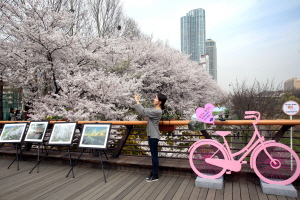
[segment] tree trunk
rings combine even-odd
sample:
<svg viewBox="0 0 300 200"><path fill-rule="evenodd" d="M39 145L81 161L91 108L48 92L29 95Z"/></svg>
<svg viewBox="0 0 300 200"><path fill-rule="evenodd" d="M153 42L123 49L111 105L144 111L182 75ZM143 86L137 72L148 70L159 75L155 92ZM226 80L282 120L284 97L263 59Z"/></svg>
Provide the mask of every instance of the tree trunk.
<svg viewBox="0 0 300 200"><path fill-rule="evenodd" d="M4 79L0 78L0 120L4 120L3 113L3 80Z"/></svg>

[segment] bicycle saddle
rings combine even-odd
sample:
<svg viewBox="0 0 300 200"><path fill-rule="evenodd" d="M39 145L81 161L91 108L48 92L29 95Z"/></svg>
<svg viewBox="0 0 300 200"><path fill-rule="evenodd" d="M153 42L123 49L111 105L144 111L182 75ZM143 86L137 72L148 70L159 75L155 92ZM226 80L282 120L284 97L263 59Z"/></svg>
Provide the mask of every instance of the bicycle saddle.
<svg viewBox="0 0 300 200"><path fill-rule="evenodd" d="M221 136L225 136L224 137L232 132L230 131L216 131L217 134Z"/></svg>

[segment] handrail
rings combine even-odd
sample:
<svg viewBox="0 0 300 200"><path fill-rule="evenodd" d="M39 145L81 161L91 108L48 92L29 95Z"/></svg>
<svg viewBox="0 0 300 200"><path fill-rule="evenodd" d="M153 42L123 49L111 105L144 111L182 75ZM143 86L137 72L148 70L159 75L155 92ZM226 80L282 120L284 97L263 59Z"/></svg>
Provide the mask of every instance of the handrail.
<svg viewBox="0 0 300 200"><path fill-rule="evenodd" d="M116 137L112 137L112 145L109 150L112 150L112 157L117 158L123 150L132 152L133 151L142 151L144 150L133 148L134 149L122 148L125 146L129 146L129 144L125 144L128 139L129 135L135 130L134 125L145 126L149 121L77 121L77 125L82 125L86 123L110 123L113 125L123 125L126 129L125 133L123 132L122 134L118 133ZM282 127L274 129L274 133L271 138L276 141L279 141L283 136L285 132L289 130L292 126L296 125L300 125L300 120L260 120L258 125L278 125ZM190 144L194 142L200 138L200 137L208 139L211 137L207 129L205 130L197 131L186 136L191 138L185 141L179 141L182 139L175 138L173 142L177 143L175 146L169 145L170 147L183 148L181 144L182 142L186 144ZM229 120L223 121L215 120L214 124L226 126L231 125L251 125L255 120ZM192 121L188 120L171 120L169 121L160 121L160 125L170 125L172 126L189 125L187 124ZM29 123L32 121L0 121L2 125L9 123L20 123L25 122ZM50 120L48 124L52 124L56 122L68 122L66 121L55 121ZM180 150L181 151L174 151L174 152L186 154L188 152ZM160 152L172 153L173 151L163 150ZM183 129L188 131L187 127L182 126L179 130ZM232 128L230 129L234 132L242 129L235 129ZM114 129L124 129L121 127L114 127ZM52 129L52 125L47 128ZM141 127L137 129L145 129ZM136 132L133 134L141 134ZM173 132L171 136L175 136ZM181 142L178 146L177 142ZM144 146L142 145L136 145L139 146ZM212 125L211 123L207 125ZM140 141L140 137L138 136L138 137ZM231 127L225 128L227 129Z"/></svg>
<svg viewBox="0 0 300 200"><path fill-rule="evenodd" d="M91 123L111 123L114 125L146 125L148 121L78 121L78 124ZM257 125L300 125L300 120L260 120ZM229 120L223 121L215 120L214 124L217 125L252 125L252 123L256 120ZM159 125L187 125L191 121L189 120L172 120L170 121L161 121L160 120ZM212 124L207 124L210 125L214 125Z"/></svg>
<svg viewBox="0 0 300 200"><path fill-rule="evenodd" d="M78 124L93 123L110 123L113 125L147 125L148 121L77 121ZM300 125L300 120L260 120L257 125ZM223 121L215 120L214 123L216 125L252 125L252 123L256 120L229 120ZM187 125L191 121L189 120L172 120L170 121L160 121L159 124L162 125ZM30 121L0 121L0 124L11 123L25 122L30 123ZM65 121L49 121L50 125L56 122L67 122ZM210 125L214 125L212 124L207 124Z"/></svg>

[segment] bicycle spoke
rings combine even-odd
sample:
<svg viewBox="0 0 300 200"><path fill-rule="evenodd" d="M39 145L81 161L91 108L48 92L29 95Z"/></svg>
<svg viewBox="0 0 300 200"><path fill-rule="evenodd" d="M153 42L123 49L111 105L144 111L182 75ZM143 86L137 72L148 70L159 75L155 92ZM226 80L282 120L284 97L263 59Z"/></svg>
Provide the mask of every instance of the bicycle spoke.
<svg viewBox="0 0 300 200"><path fill-rule="evenodd" d="M260 152L256 155L255 162L255 169L256 173L261 176L260 177L265 179L266 181L271 180L278 182L279 181L291 180L295 180L297 177L296 171L299 167L297 164L296 158L293 156L292 151L289 147L286 146L281 144L276 143L274 144L268 144L266 148L266 150L271 157L271 158L267 155L263 148L261 148Z"/></svg>

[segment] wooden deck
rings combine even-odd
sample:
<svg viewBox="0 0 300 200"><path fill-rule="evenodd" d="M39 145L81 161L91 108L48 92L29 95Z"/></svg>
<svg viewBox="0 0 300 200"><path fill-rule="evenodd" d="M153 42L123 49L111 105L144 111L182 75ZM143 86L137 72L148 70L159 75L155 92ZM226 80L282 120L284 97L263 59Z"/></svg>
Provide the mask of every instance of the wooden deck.
<svg viewBox="0 0 300 200"><path fill-rule="evenodd" d="M104 182L104 178L101 169L93 168L81 165L74 167L75 178L72 177L72 172L66 179L66 176L71 167L67 165L45 162L40 163L39 174L35 168L31 174L28 173L35 165L36 161L19 161L19 172L15 161L9 169L7 169L13 159L2 159L0 161L0 200L25 199L64 199L75 200L84 199L136 199L140 200L147 199L181 199L185 200L189 199L230 200L286 200L295 199L290 197L270 195L263 194L260 187L258 178L253 173L239 173L225 176L224 188L222 190L202 188L195 187L195 177L170 174L162 174L158 181L149 183L145 181L145 177L149 175L145 172L123 170L117 169L104 169L107 179L107 183ZM298 197L300 197L299 189L300 185L299 181L294 183L298 191Z"/></svg>

